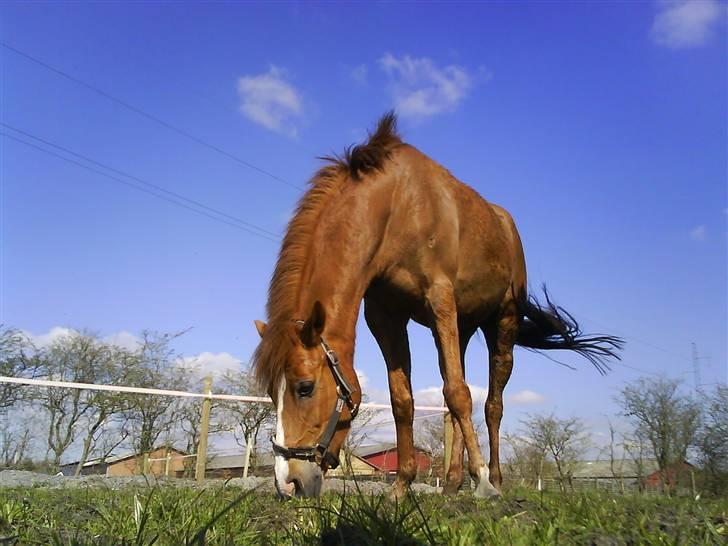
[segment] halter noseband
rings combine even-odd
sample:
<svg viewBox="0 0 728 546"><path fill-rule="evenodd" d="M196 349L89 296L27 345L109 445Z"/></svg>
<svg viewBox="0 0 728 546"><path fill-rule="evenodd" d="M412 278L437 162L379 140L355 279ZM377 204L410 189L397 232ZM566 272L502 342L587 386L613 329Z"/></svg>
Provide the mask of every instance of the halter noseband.
<svg viewBox="0 0 728 546"><path fill-rule="evenodd" d="M325 429L317 444L312 447L287 447L277 444L271 436L271 440L274 453L287 459L298 459L313 462L320 466L325 462L329 468L335 468L340 465L338 457L327 451L335 431L345 403L351 412L352 420L356 417L359 407L354 402L352 396L356 389L351 386L342 373L339 360L333 349L322 339L321 344L336 384L337 399Z"/></svg>

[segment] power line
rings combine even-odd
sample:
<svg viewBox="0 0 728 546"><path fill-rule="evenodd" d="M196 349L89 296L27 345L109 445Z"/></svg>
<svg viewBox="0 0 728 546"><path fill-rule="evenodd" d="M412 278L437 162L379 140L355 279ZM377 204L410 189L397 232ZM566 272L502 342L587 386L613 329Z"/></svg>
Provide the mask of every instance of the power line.
<svg viewBox="0 0 728 546"><path fill-rule="evenodd" d="M661 373L646 370L633 366L624 363L624 362L620 362L614 365L618 368L621 367L627 368L640 373L661 377L663 375Z"/></svg>
<svg viewBox="0 0 728 546"><path fill-rule="evenodd" d="M281 240L279 235L239 218L173 191L164 188L158 185L140 178L129 173L115 168L89 157L75 152L69 149L0 121L0 125L54 148L93 164L128 178L163 193L190 204L226 218L271 236L277 240Z"/></svg>
<svg viewBox="0 0 728 546"><path fill-rule="evenodd" d="M76 161L50 151L3 132L0 135L25 145L46 154L76 165L85 169L143 192L209 218L242 230L273 242L280 242L280 237L274 233L197 201L174 192L125 172L46 140L0 121L0 125L69 154L153 188L158 191L152 191ZM660 374L632 366L620 361L614 366L627 368L641 373L659 376ZM653 344L624 335L625 337L671 354L680 356ZM214 213L211 214L179 202L178 199ZM588 321L613 331L616 331L607 325L601 324L585 317ZM541 353L550 360L573 369L572 367ZM219 217L219 216L231 219L237 224ZM166 196L174 196L174 199Z"/></svg>
<svg viewBox="0 0 728 546"><path fill-rule="evenodd" d="M647 341L627 335L620 331L609 326L589 318L581 316L583 319L603 328L606 328L616 334L630 340L641 344L683 360L691 362L690 358L684 355L679 354L671 350L659 346Z"/></svg>
<svg viewBox="0 0 728 546"><path fill-rule="evenodd" d="M279 242L279 240L263 233L258 232L243 225L229 221L204 211L182 203L163 194L153 191L84 164L80 162L66 157L26 141L4 132L0 132L0 136L11 139L43 153L73 164L90 171L143 192L149 194L178 206L220 222L273 242Z"/></svg>
<svg viewBox="0 0 728 546"><path fill-rule="evenodd" d="M4 48L54 73L90 90L119 105L192 141L247 167L267 176L280 183L298 190L305 189L300 186L292 183L246 160L173 125L168 122L133 105L101 89L39 59L4 42L0 42Z"/></svg>
<svg viewBox="0 0 728 546"><path fill-rule="evenodd" d="M244 159L202 139L178 127L95 86L5 42L0 42L4 48L64 78L90 90L103 97L141 116L226 157L292 188L299 190L304 189L300 186L289 182L266 170ZM88 161L128 177L146 185L150 185L165 193L173 195L179 199L194 203L198 206L252 227L265 233L271 234L271 232L226 214L137 178L133 176L90 159L83 158ZM55 156L136 188L145 191L138 187L104 173L97 171L79 163L49 152L38 147L3 133L5 136L49 154ZM687 361L691 360L687 357L641 339L621 334L626 338ZM78 157L84 157L59 146L45 142L50 145ZM590 322L609 329L619 334L619 331L593 320L586 318ZM4 126L25 134L21 131L3 123ZM185 206L184 207L204 215L204 213ZM271 239L250 230L245 231ZM280 239L277 234L273 234L277 243ZM27 134L32 138L44 142L37 137ZM147 192L160 198L164 198L152 192ZM223 221L215 216L215 220Z"/></svg>

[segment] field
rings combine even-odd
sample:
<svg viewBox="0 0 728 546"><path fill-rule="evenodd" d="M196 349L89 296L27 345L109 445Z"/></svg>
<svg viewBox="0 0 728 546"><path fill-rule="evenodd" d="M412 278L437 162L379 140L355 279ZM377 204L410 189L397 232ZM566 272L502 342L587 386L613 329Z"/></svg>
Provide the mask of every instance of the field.
<svg viewBox="0 0 728 546"><path fill-rule="evenodd" d="M475 500L469 493L454 498L418 494L401 503L392 503L382 496L365 495L352 486L347 493L326 495L320 500L296 500L282 503L269 492L247 491L224 483L202 489L191 487L150 487L130 484L119 489L104 487L17 487L0 489L0 544L106 545L225 545L242 544L405 545L434 544L457 545L482 544L530 545L547 544L589 544L606 545L629 544L728 544L728 502L724 499L703 499L630 496L615 496L598 492L566 494L513 490L496 502Z"/></svg>

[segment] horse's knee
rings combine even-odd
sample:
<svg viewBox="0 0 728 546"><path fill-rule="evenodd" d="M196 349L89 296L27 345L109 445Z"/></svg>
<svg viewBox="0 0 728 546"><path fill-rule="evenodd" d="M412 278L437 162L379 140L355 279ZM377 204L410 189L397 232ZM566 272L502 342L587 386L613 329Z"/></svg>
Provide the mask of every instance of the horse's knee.
<svg viewBox="0 0 728 546"><path fill-rule="evenodd" d="M503 410L503 404L501 399L491 398L487 398L485 405L485 415L487 424L490 425L494 424L499 425L502 418Z"/></svg>
<svg viewBox="0 0 728 546"><path fill-rule="evenodd" d="M414 415L414 411L413 396L408 392L397 394L398 395L393 395L391 399L392 409L394 416L396 422L412 422Z"/></svg>
<svg viewBox="0 0 728 546"><path fill-rule="evenodd" d="M455 411L462 410L468 410L472 409L472 402L470 390L465 382L452 382L445 385L443 389L443 395L447 404L450 409Z"/></svg>

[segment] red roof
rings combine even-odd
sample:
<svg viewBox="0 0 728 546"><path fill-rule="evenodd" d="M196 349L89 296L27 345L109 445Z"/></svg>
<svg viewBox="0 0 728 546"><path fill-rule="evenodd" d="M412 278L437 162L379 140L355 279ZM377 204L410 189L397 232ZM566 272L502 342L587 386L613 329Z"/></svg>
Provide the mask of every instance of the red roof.
<svg viewBox="0 0 728 546"><path fill-rule="evenodd" d="M398 467L398 458L396 445L392 444L378 444L380 445L365 446L355 449L354 453L361 458L381 471L389 473L396 472ZM421 450L416 448L416 460L419 471L426 470L430 467L431 463L430 457Z"/></svg>

